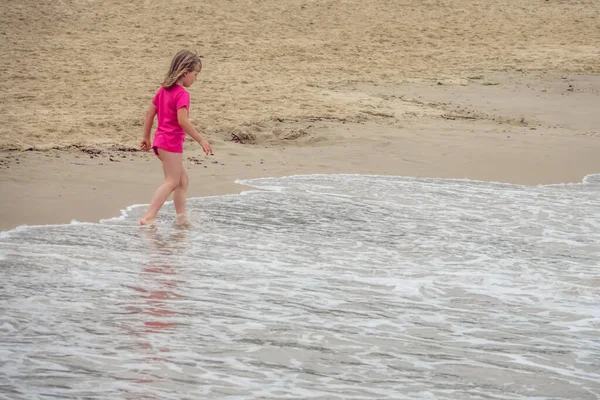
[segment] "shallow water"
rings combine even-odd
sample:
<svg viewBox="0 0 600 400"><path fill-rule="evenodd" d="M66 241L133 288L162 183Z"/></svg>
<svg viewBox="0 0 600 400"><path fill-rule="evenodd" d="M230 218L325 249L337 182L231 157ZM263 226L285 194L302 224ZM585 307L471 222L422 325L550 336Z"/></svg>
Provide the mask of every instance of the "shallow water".
<svg viewBox="0 0 600 400"><path fill-rule="evenodd" d="M600 175L588 176L583 184L531 187L468 181L349 175L313 175L242 182L258 189L239 195L193 199L189 202L195 222L187 230L172 226L172 205L166 206L155 228L141 228L135 225L144 208L131 207L123 217L98 224L76 223L69 225L20 228L0 235L0 398L178 399L257 398L386 399L598 399L600 391Z"/></svg>

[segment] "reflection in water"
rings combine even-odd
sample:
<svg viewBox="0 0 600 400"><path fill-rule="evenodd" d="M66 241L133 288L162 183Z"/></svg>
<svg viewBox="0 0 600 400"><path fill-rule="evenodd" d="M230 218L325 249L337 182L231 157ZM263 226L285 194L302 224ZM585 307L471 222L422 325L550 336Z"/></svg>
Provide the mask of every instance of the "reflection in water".
<svg viewBox="0 0 600 400"><path fill-rule="evenodd" d="M148 265L144 267L140 275L140 281L145 282L146 289L140 286L128 286L133 290L139 293L146 305L143 309L137 310L131 308L130 310L148 314L151 318L144 322L147 328L146 332L157 332L176 327L179 323L168 320L177 313L169 309L175 303L171 301L182 297L176 293L177 286L183 282L177 279L176 268L164 262L170 258L175 257L185 249L185 241L187 234L187 230L182 228L168 235L165 239L161 238L156 227L150 227L143 230L148 239L149 257Z"/></svg>
<svg viewBox="0 0 600 400"><path fill-rule="evenodd" d="M125 306L126 311L132 314L133 323L125 328L139 340L139 346L149 354L142 360L145 364L152 365L168 362L164 355L172 350L163 344L168 342L161 339L161 346L152 345L151 334L172 335L180 324L176 319L179 314L176 310L176 300L183 297L177 293L177 288L184 283L177 278L177 268L169 264L169 260L177 257L185 248L185 241L188 231L184 228L178 228L173 232L168 233L165 238L161 236L155 225L141 229L148 249L146 254L148 261L139 274L139 283L135 285L125 285L133 291L133 296L139 296L139 306ZM135 379L132 381L139 384L146 384L153 383L164 378L158 374L154 374L147 378ZM130 398L154 398L150 392L146 393L135 391ZM139 327L140 322L143 323L143 327Z"/></svg>

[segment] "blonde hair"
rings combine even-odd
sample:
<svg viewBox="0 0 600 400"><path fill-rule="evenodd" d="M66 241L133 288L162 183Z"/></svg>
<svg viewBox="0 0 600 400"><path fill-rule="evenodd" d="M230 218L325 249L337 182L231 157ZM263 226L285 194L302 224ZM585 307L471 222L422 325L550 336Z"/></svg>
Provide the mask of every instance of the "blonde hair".
<svg viewBox="0 0 600 400"><path fill-rule="evenodd" d="M203 56L188 50L180 50L173 58L168 72L161 86L167 89L172 88L179 79L187 72L198 71L202 69L202 63L201 59Z"/></svg>

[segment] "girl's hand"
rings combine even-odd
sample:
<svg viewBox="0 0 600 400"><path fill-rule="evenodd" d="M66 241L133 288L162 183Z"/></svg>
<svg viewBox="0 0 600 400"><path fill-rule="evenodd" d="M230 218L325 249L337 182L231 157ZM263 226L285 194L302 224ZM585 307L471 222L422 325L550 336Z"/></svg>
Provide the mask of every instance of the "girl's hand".
<svg viewBox="0 0 600 400"><path fill-rule="evenodd" d="M141 150L144 151L149 151L151 148L151 142L149 137L144 137L141 142Z"/></svg>
<svg viewBox="0 0 600 400"><path fill-rule="evenodd" d="M206 155L210 154L211 156L213 153L212 148L210 144L206 139L202 138L199 142L203 150L206 154Z"/></svg>

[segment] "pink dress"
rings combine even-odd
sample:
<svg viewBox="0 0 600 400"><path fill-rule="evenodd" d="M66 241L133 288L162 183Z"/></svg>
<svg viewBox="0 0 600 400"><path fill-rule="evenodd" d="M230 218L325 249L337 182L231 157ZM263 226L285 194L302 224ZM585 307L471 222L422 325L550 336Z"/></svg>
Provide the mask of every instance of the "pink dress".
<svg viewBox="0 0 600 400"><path fill-rule="evenodd" d="M171 152L179 153L183 153L183 144L186 134L178 122L177 113L180 108L185 107L189 110L190 104L190 97L188 92L181 86L176 84L171 89L160 88L152 101L157 110L158 120L158 126L154 136L153 145L154 152L158 155L158 148Z"/></svg>

